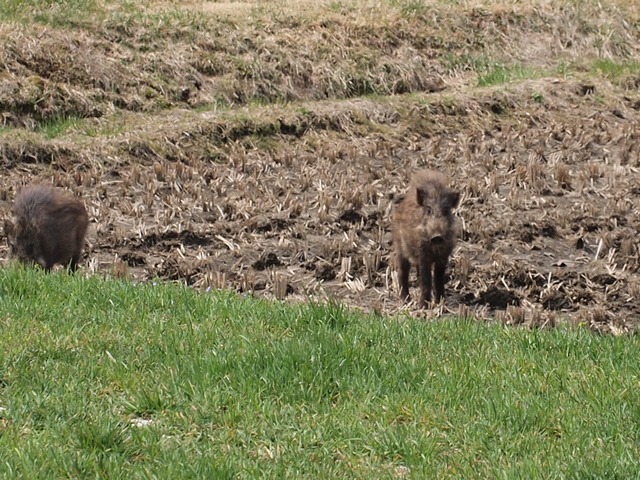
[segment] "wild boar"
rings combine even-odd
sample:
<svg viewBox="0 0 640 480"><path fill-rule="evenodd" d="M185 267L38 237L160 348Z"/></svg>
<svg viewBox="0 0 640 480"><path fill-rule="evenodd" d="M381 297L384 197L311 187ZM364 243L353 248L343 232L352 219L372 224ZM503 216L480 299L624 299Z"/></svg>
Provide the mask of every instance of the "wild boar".
<svg viewBox="0 0 640 480"><path fill-rule="evenodd" d="M405 300L409 300L409 275L411 264L417 267L421 293L420 305L425 306L432 300L432 283L435 290L435 301L439 303L444 296L445 272L449 257L456 243L456 226L452 210L458 206L460 196L458 192L448 188L446 176L438 172L425 169L415 173L410 183L405 197L396 208L392 221L393 244L395 249L401 297Z"/></svg>
<svg viewBox="0 0 640 480"><path fill-rule="evenodd" d="M76 269L82 252L88 224L88 215L82 202L73 195L46 185L36 184L24 188L16 197L12 211L15 223L9 220L5 221L4 229L8 241L10 258L16 258L27 265L38 264L48 272L56 264L61 264L69 268L73 273Z"/></svg>

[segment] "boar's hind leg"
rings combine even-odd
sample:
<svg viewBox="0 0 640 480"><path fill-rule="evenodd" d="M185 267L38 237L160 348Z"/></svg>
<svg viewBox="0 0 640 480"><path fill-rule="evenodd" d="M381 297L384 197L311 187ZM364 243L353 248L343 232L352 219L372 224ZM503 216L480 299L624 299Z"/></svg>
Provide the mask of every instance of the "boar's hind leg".
<svg viewBox="0 0 640 480"><path fill-rule="evenodd" d="M398 264L398 276L400 288L401 292L400 293L401 298L405 301L409 299L409 281L410 261L405 257L399 254L397 258Z"/></svg>
<svg viewBox="0 0 640 480"><path fill-rule="evenodd" d="M434 268L434 275L435 297L435 301L439 303L444 296L445 288L445 272L447 263L445 258L445 261L439 261L435 263Z"/></svg>

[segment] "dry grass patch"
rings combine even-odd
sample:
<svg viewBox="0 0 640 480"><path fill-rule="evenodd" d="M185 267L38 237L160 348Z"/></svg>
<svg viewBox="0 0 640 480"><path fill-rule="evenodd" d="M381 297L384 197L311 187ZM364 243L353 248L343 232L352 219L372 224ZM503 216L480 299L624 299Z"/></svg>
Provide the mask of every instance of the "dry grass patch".
<svg viewBox="0 0 640 480"><path fill-rule="evenodd" d="M600 9L589 3L572 6L542 2L527 6L488 5L482 8L436 2L408 11L413 2L352 2L340 6L327 2L298 10L296 4L239 3L241 9L250 6L252 14L230 18L193 11L191 7L163 2L144 7L115 3L104 4L93 25L70 32L36 24L4 24L0 29L0 64L5 72L0 91L0 101L8 106L5 123L33 128L33 121L69 116L98 117L117 109L148 112L177 107L198 108L218 104L233 106L255 102L262 103L434 91L472 84L477 76L516 64L535 72L555 71L559 65L574 65L579 70L580 62L608 59L622 64L638 56L638 30L633 28L637 13L625 4Z"/></svg>

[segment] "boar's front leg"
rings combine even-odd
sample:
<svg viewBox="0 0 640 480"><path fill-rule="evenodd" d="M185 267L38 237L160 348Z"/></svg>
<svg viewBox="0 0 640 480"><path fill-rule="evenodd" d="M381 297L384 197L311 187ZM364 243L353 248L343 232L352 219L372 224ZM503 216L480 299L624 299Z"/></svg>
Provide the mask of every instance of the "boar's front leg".
<svg viewBox="0 0 640 480"><path fill-rule="evenodd" d="M432 274L431 270L432 266L432 262L431 258L423 253L420 258L419 263L419 277L421 289L421 296L420 307L426 307L431 300L432 280Z"/></svg>
<svg viewBox="0 0 640 480"><path fill-rule="evenodd" d="M434 276L435 298L436 303L439 303L444 296L445 288L445 272L447 263L447 259L440 260L435 262L434 269Z"/></svg>
<svg viewBox="0 0 640 480"><path fill-rule="evenodd" d="M77 271L79 258L78 256L73 256L70 261L68 267L67 271L71 274L75 273Z"/></svg>

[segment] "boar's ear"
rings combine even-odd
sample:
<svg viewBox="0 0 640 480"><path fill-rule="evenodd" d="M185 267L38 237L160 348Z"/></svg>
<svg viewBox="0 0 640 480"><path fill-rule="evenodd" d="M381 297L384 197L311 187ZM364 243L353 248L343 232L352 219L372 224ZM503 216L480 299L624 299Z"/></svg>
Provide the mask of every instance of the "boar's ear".
<svg viewBox="0 0 640 480"><path fill-rule="evenodd" d="M4 233L6 237L10 237L13 236L14 232L14 225L12 221L8 219L5 219L4 224Z"/></svg>
<svg viewBox="0 0 640 480"><path fill-rule="evenodd" d="M445 197L445 204L447 208L452 209L458 206L460 198L460 196L459 192L455 191L450 191Z"/></svg>
<svg viewBox="0 0 640 480"><path fill-rule="evenodd" d="M427 196L427 191L421 188L417 188L416 193L416 200L418 205L422 207L426 204Z"/></svg>

